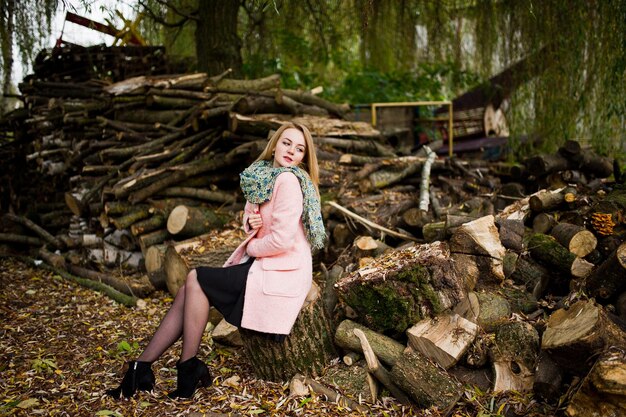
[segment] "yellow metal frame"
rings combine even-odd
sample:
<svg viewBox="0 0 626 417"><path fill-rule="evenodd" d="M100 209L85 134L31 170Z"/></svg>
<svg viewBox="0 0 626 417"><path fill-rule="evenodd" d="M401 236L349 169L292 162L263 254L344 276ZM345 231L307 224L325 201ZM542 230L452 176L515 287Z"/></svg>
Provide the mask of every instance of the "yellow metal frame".
<svg viewBox="0 0 626 417"><path fill-rule="evenodd" d="M448 116L448 138L449 156L452 157L453 151L453 105L451 101L419 101L415 102L404 102L382 103L371 103L372 124L375 128L376 124L376 109L380 107L401 107L416 106L414 107L433 105L448 106L449 115Z"/></svg>

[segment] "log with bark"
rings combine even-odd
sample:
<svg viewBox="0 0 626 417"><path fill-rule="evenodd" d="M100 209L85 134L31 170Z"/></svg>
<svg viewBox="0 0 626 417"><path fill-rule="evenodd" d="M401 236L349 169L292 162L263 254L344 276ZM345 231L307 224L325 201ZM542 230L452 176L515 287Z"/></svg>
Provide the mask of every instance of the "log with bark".
<svg viewBox="0 0 626 417"><path fill-rule="evenodd" d="M392 369L391 374L395 383L407 393L412 400L416 402L419 406L424 408L437 407L445 416L461 397L463 391L460 383L439 367L432 362L425 356L411 349L406 349L398 359Z"/></svg>
<svg viewBox="0 0 626 417"><path fill-rule="evenodd" d="M576 372L581 372L590 368L595 359L595 355L602 352L612 346L624 349L626 345L626 333L613 322L603 307L592 301L580 300L567 309L560 309L554 312L548 320L545 332L542 337L541 348L549 353L554 360L565 369Z"/></svg>
<svg viewBox="0 0 626 417"><path fill-rule="evenodd" d="M333 342L332 326L325 312L318 285L313 283L302 309L289 335L282 342L278 343L254 332L244 329L240 329L246 355L258 377L272 381L285 381L297 374L302 374L313 377L321 375L326 366L337 356Z"/></svg>
<svg viewBox="0 0 626 417"><path fill-rule="evenodd" d="M231 216L205 207L192 207L181 205L174 208L169 215L167 222L167 229L169 233L178 237L187 238L201 235L207 233L211 230L218 229L224 226L227 221L230 220Z"/></svg>
<svg viewBox="0 0 626 417"><path fill-rule="evenodd" d="M445 243L437 242L431 244L411 246L405 249L392 251L375 259L372 263L340 279L335 286L341 299L358 313L362 321L375 331L401 334L409 327L421 319L435 315L450 307L464 297L463 285L449 261L449 249Z"/></svg>

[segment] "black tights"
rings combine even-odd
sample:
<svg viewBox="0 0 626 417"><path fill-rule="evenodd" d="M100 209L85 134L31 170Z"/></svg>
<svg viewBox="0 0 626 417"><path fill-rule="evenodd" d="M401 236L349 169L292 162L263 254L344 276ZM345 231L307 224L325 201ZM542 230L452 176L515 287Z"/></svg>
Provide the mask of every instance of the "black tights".
<svg viewBox="0 0 626 417"><path fill-rule="evenodd" d="M197 354L208 319L209 307L209 301L198 282L196 270L194 269L188 274L185 284L179 289L172 305L160 324L148 345L137 360L147 362L154 362L183 335L183 344L180 362L184 362Z"/></svg>

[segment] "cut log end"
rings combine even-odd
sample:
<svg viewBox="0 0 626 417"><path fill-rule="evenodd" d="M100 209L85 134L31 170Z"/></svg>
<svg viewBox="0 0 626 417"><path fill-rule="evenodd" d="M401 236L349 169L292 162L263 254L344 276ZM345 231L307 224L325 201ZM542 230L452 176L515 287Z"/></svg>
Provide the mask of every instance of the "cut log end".
<svg viewBox="0 0 626 417"><path fill-rule="evenodd" d="M175 235L180 232L184 228L188 218L188 210L187 206L181 205L174 208L170 214L167 221L167 228L168 232Z"/></svg>

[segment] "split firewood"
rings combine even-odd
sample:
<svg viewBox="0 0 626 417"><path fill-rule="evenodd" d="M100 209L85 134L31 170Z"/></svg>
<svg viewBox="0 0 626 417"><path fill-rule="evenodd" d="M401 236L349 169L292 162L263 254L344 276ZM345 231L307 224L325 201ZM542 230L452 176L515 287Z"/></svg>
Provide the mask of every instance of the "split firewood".
<svg viewBox="0 0 626 417"><path fill-rule="evenodd" d="M498 327L495 334L495 344L492 350L495 379L493 388L494 392L513 390L521 392L531 391L533 386L535 366L539 350L539 334L530 324L522 322L510 322Z"/></svg>
<svg viewBox="0 0 626 417"><path fill-rule="evenodd" d="M524 224L521 220L503 219L497 222L501 243L506 248L520 253L524 249L523 240L525 232L525 228Z"/></svg>
<svg viewBox="0 0 626 417"><path fill-rule="evenodd" d="M541 348L549 353L558 364L566 369L579 372L590 368L595 354L599 353L611 346L626 348L626 335L609 317L603 307L592 301L581 300L572 305L569 309L560 309L554 312L548 320L546 329L542 337Z"/></svg>
<svg viewBox="0 0 626 417"><path fill-rule="evenodd" d="M582 258L586 256L594 250L597 244L597 240L593 233L583 227L567 223L560 223L553 227L550 234L562 245L577 256Z"/></svg>
<svg viewBox="0 0 626 417"><path fill-rule="evenodd" d="M407 330L407 334L409 342L409 346L423 354L446 369L454 366L465 352L476 336L479 329L477 325L456 314L443 314L430 319L426 319L422 320Z"/></svg>
<svg viewBox="0 0 626 417"><path fill-rule="evenodd" d="M230 324L223 318L214 328L211 333L211 338L216 341L222 344L229 346L242 347L243 343L241 335L237 327Z"/></svg>
<svg viewBox="0 0 626 417"><path fill-rule="evenodd" d="M363 331L359 329L354 329L353 331L355 336L359 339L364 356L366 360L369 372L376 377L377 380L381 382L398 401L403 404L409 404L410 401L404 392L396 386L397 385L393 382L389 373L380 363L373 351Z"/></svg>

